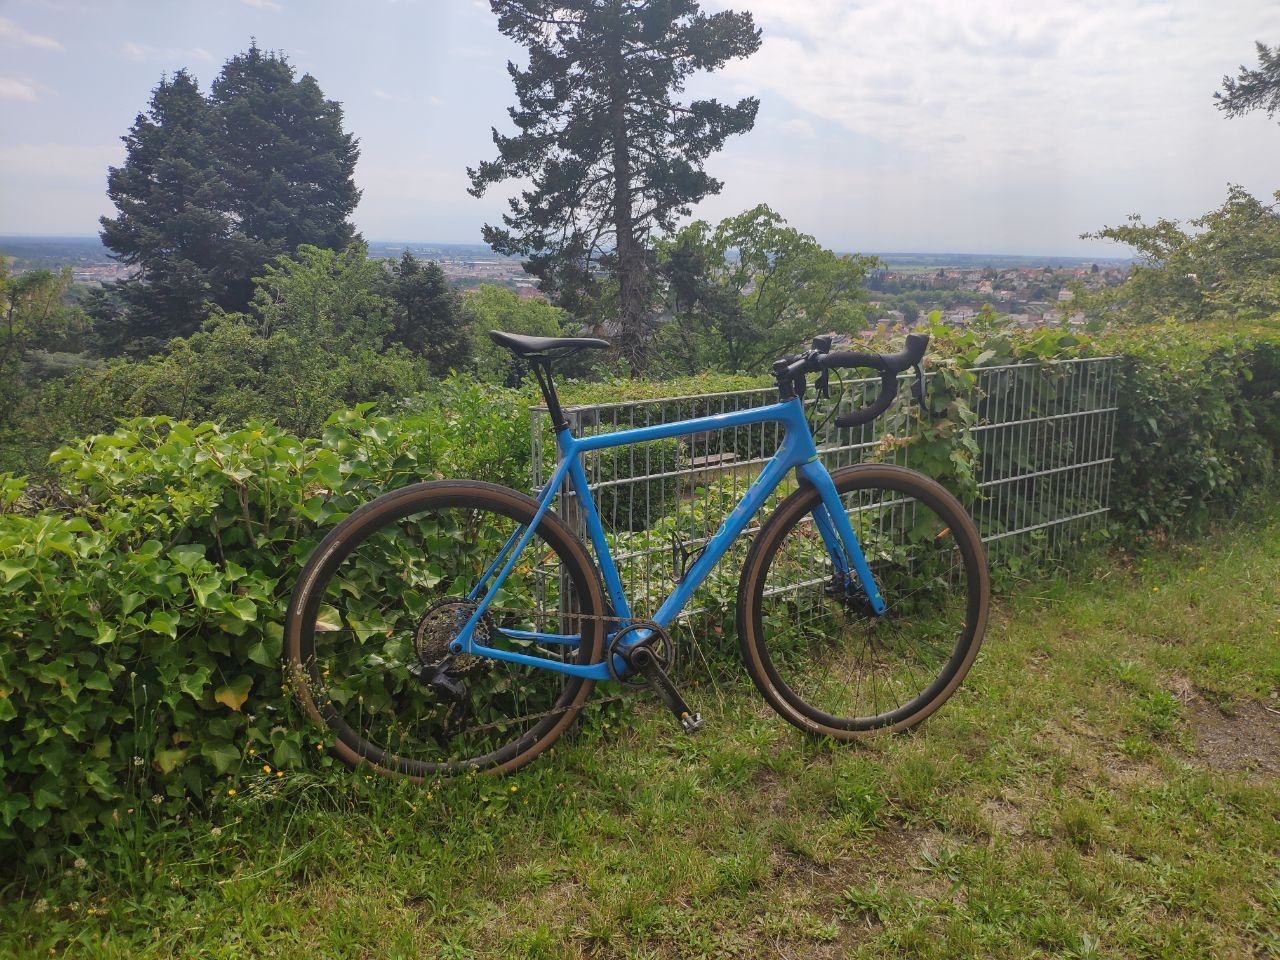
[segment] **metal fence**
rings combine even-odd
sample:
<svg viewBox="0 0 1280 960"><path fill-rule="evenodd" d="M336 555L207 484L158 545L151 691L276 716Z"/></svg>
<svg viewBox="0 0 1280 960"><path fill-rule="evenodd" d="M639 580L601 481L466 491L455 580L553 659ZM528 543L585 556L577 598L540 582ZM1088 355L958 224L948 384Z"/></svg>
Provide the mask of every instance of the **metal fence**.
<svg viewBox="0 0 1280 960"><path fill-rule="evenodd" d="M1115 358L1091 358L1039 364L1022 364L976 368L966 402L977 419L968 426L977 490L965 504L978 524L993 564L1027 570L1059 556L1095 529L1107 514L1117 391ZM767 423L593 452L585 456L584 467L635 615L649 618L671 589L683 558L695 554L706 543L781 442L781 424ZM874 458L910 466L929 474L948 472L929 458L951 455L948 444L908 445L897 439L908 432L909 399L902 400L876 421L851 430L836 430L833 413L869 404L879 389L879 378L847 381L840 400L809 401L819 452L829 469ZM574 407L565 411L578 435L606 433L775 403L777 390L771 388ZM751 526L726 557L686 611L686 618L721 606L733 595L742 559L757 526ZM545 408L532 409L533 485L541 488L554 468L555 444ZM560 511L586 540L572 496L561 501ZM942 434L955 431L956 419L948 413L929 426ZM775 493L778 500L793 490L794 478ZM905 381L899 397L910 398Z"/></svg>

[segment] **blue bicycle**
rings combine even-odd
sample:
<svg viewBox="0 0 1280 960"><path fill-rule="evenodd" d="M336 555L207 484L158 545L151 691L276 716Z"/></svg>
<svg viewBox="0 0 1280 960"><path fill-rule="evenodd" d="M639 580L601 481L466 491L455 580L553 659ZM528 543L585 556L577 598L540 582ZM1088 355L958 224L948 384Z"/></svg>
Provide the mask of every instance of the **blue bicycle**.
<svg viewBox="0 0 1280 960"><path fill-rule="evenodd" d="M984 549L975 525L954 497L930 478L897 466L865 463L829 472L820 460L803 402L811 373L822 387L833 369L868 368L881 372L880 394L870 406L838 416L838 427L868 423L891 406L901 373L915 367L919 395L927 337L909 336L904 351L891 355L831 351L829 338L773 365L780 401L768 406L607 434L574 436L557 398L552 361L578 350L609 347L600 339L531 337L493 331L490 337L530 364L538 379L556 435L560 464L536 498L503 486L466 480L427 481L386 493L352 513L325 537L306 564L289 605L285 636L289 675L308 714L335 734L334 752L346 762L420 780L472 770L513 771L546 750L574 722L597 682L643 683L656 692L688 733L703 725L670 678L674 650L668 630L693 594L793 470L797 488L778 503L754 537L740 575L736 614L741 655L758 690L781 716L809 734L841 741L915 726L945 703L971 668L983 638L990 597ZM771 421L783 426L783 442L703 549L677 573L675 588L649 620L633 616L581 463L584 453ZM590 551L551 508L562 487L573 491L588 532Z"/></svg>

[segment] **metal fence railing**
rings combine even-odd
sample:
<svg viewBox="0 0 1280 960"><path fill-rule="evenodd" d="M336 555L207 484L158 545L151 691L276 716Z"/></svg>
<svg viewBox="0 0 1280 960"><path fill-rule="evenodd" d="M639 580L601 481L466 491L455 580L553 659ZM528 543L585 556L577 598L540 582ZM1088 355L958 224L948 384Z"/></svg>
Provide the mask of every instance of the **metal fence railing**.
<svg viewBox="0 0 1280 960"><path fill-rule="evenodd" d="M1063 553L1097 527L1107 513L1117 394L1116 359L1107 357L977 368L967 402L976 419L968 428L978 493L965 504L979 525L992 563L1032 568ZM593 452L584 457L586 473L636 616L649 617L669 591L680 556L695 553L712 535L781 442L781 425L761 424ZM819 453L830 469L872 458L903 464L933 474L944 472L928 458L949 454L945 443L932 447L899 443L895 437L908 432L906 398L876 421L851 430L836 430L828 413L870 404L879 387L879 378L847 381L840 401L810 401ZM774 403L777 390L770 388L576 407L565 410L578 435L611 432ZM754 526L738 542L685 613L688 617L731 598ZM540 488L554 467L555 447L545 408L532 409L533 485ZM586 540L571 497L559 509ZM785 484L774 496L779 499L795 488Z"/></svg>

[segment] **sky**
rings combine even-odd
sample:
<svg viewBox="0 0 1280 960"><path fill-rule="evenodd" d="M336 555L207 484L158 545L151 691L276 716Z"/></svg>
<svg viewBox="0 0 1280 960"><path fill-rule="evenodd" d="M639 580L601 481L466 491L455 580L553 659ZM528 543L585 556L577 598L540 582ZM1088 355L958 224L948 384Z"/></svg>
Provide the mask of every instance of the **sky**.
<svg viewBox="0 0 1280 960"><path fill-rule="evenodd" d="M707 164L725 190L695 207L694 217L714 222L763 202L827 246L843 251L1128 256L1127 248L1078 236L1137 214L1151 219L1190 219L1220 205L1231 182L1264 197L1280 188L1280 125L1258 114L1228 121L1215 107L1211 94L1242 64L1255 65L1254 42L1280 43L1280 3L1269 0L767 0L703 1L704 9L750 9L764 34L758 54L690 82L687 97L760 98L756 129L733 140ZM226 60L250 44L281 51L344 107L346 125L361 141L355 180L364 193L353 220L369 240L479 242L482 223L497 221L516 185L500 185L478 200L467 193L466 167L492 158L491 126L507 130L506 108L515 102L505 65L522 52L499 34L486 1L468 0L0 0L0 234L92 235L111 206L105 192L107 168L125 158L121 139L163 75L186 66L206 88Z"/></svg>

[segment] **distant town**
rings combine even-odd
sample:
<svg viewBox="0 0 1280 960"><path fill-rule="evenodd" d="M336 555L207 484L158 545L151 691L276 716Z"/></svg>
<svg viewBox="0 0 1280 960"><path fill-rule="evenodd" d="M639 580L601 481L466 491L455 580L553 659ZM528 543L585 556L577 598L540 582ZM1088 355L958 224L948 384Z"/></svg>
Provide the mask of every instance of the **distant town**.
<svg viewBox="0 0 1280 960"><path fill-rule="evenodd" d="M1084 319L1070 312L1071 284L1078 283L1089 289L1121 284L1129 274L1130 260L933 253L877 253L884 266L868 275L871 316L877 328L909 326L936 309L946 323L963 326L986 305L1026 328L1055 322L1082 323ZM462 291L488 283L514 290L523 298L542 298L535 279L524 271L521 260L496 254L485 244L369 241L369 256L374 259L399 258L404 252L439 263L448 280ZM71 268L73 280L89 287L128 278L136 269L116 261L96 237L9 237L0 237L0 255L15 275L31 270Z"/></svg>

